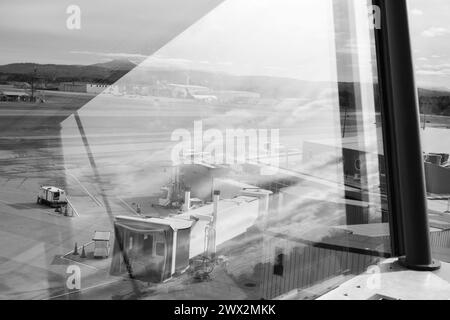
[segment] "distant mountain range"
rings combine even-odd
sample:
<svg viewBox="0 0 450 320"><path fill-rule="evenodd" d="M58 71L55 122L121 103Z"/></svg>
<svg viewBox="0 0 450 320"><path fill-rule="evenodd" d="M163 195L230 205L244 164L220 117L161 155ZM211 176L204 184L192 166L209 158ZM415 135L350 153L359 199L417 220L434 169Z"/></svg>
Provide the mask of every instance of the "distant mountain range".
<svg viewBox="0 0 450 320"><path fill-rule="evenodd" d="M215 90L225 90L248 91L260 93L264 97L272 98L276 97L303 98L316 96L327 88L331 87L330 83L320 82L314 82L288 78L261 76L240 76L223 73L217 73L195 70L188 70L171 68L142 66L133 71L131 84L138 85L154 85L159 82L205 86ZM70 82L74 81L112 84L136 67L134 63L127 60L113 60L108 62L89 65L61 65L51 64L17 63L0 66L0 82L25 82L30 83L32 77L39 82L50 83Z"/></svg>
<svg viewBox="0 0 450 320"><path fill-rule="evenodd" d="M129 71L133 69L133 68L137 66L137 64L125 59L115 59L117 60L112 60L107 62L94 64L90 66L92 67L96 67L103 68L111 70L116 70Z"/></svg>
<svg viewBox="0 0 450 320"><path fill-rule="evenodd" d="M78 81L100 82L107 83L113 83L121 77L133 69L137 65L127 60L112 60L112 61L90 65L67 65L47 64L25 63L16 63L0 66L0 80L5 81L20 81L29 82L32 76L38 79L41 79L47 82Z"/></svg>
<svg viewBox="0 0 450 320"><path fill-rule="evenodd" d="M217 90L233 90L257 92L263 97L272 98L312 98L317 97L329 88L334 88L333 84L322 82L314 82L295 79L260 76L239 76L222 73L213 73L202 71L146 67L136 69L133 73L133 84L139 84L146 85L164 81L168 83L189 84L205 86ZM110 84L114 83L136 67L136 64L128 60L113 60L107 62L88 65L69 65L22 63L16 63L0 66L0 84L16 81L30 83L32 77L38 82L49 84L56 86L61 82L70 81L77 81ZM421 110L429 114L444 115L450 116L450 91L443 89L429 89L419 88L419 95ZM347 105L350 110L354 108L353 101L355 83L341 82L339 86L341 104Z"/></svg>

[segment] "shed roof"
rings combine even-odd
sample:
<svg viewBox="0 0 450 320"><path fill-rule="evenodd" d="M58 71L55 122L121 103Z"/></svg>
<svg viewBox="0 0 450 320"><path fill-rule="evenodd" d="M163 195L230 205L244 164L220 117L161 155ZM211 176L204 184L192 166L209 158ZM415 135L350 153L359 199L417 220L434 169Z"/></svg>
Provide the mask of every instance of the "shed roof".
<svg viewBox="0 0 450 320"><path fill-rule="evenodd" d="M97 241L109 241L110 239L110 232L108 231L95 231L95 232L94 236L92 240Z"/></svg>
<svg viewBox="0 0 450 320"><path fill-rule="evenodd" d="M164 226L167 228L171 228L174 230L180 230L190 228L192 225L193 221L185 219L172 217L159 218L151 217L150 218L144 217L119 216L118 216L116 218L117 222L126 224L130 222L134 222L135 223L140 224L144 227Z"/></svg>

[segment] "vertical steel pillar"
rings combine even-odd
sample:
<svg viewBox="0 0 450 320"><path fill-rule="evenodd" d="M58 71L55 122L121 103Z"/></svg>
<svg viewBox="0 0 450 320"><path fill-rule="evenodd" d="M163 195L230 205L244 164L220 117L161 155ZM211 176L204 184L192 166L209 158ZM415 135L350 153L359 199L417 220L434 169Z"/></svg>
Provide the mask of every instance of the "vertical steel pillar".
<svg viewBox="0 0 450 320"><path fill-rule="evenodd" d="M412 53L406 0L380 0L375 3L380 6L382 23L376 37L378 56L380 89L382 96L384 128L385 152L390 188L391 208L396 236L401 243L397 246L397 254L404 255L400 259L400 263L408 268L416 270L434 270L440 268L440 263L432 259L430 247L425 178L420 136L420 124L417 91L415 83Z"/></svg>

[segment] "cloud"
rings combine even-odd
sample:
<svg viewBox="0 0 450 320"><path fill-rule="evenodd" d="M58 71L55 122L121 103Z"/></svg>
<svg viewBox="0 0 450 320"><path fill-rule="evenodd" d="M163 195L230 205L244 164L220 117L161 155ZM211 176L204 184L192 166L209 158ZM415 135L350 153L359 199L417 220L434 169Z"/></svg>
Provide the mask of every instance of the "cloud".
<svg viewBox="0 0 450 320"><path fill-rule="evenodd" d="M444 63L440 64L425 64L419 68L417 68L416 72L418 75L427 76L449 76L450 74L450 63Z"/></svg>
<svg viewBox="0 0 450 320"><path fill-rule="evenodd" d="M443 71L439 70L431 70L419 69L421 70L417 70L416 73L417 75L428 76L443 76L446 74Z"/></svg>
<svg viewBox="0 0 450 320"><path fill-rule="evenodd" d="M87 55L96 56L113 59L128 59L134 62L138 61L139 62L140 62L147 58L148 56L136 53L112 53L102 52L82 51L70 51L71 54L80 54Z"/></svg>
<svg viewBox="0 0 450 320"><path fill-rule="evenodd" d="M410 11L412 15L421 16L423 15L423 11L419 10L421 9L414 8Z"/></svg>
<svg viewBox="0 0 450 320"><path fill-rule="evenodd" d="M425 37L431 38L443 36L450 34L450 30L446 28L440 27L432 27L422 32L421 35Z"/></svg>
<svg viewBox="0 0 450 320"><path fill-rule="evenodd" d="M154 54L146 59L141 66L150 67L168 68L189 69L209 71L217 71L222 67L227 65L226 63L218 64L216 65L209 61L205 60L193 60L182 58L167 57L159 54Z"/></svg>
<svg viewBox="0 0 450 320"><path fill-rule="evenodd" d="M423 65L423 69L438 70L446 69L450 68L450 63L443 63L439 64L427 64Z"/></svg>

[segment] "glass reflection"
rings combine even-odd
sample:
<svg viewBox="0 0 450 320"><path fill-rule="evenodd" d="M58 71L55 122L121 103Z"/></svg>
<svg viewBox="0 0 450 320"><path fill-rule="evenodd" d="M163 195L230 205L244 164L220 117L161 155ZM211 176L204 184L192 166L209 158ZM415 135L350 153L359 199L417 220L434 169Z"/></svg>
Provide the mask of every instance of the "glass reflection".
<svg viewBox="0 0 450 320"><path fill-rule="evenodd" d="M86 253L85 257L70 252L63 257L81 268L83 288L90 288L60 298L104 299L312 299L390 255L389 218L386 197L384 165L372 23L369 13L370 1L299 0L226 0L160 49L115 83L98 89L100 94L60 122L60 137L65 183L71 205L79 214L71 221L77 242ZM111 231L111 251L106 258L93 258L94 249L107 246L91 240L95 231Z"/></svg>

